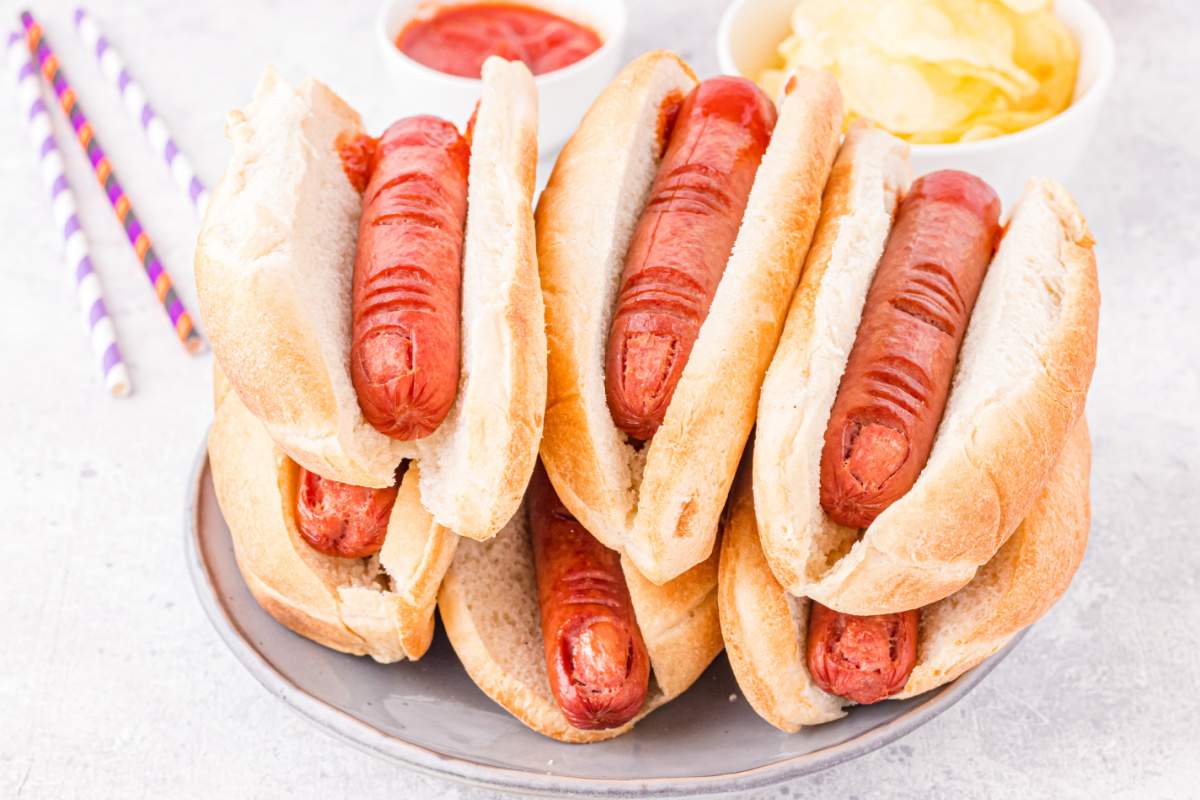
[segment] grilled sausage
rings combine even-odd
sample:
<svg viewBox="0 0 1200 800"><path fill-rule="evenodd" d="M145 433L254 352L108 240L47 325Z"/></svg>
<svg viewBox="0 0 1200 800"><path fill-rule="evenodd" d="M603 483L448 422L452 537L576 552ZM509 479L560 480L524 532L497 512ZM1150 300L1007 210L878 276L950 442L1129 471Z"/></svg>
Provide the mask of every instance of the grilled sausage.
<svg viewBox="0 0 1200 800"><path fill-rule="evenodd" d="M902 690L916 664L919 612L915 610L898 613L868 616L856 616L834 611L811 600L806 653L809 672L817 686L827 692L861 704L875 703Z"/></svg>
<svg viewBox="0 0 1200 800"><path fill-rule="evenodd" d="M994 191L982 180L961 171L934 172L916 181L898 209L896 222L868 293L862 318L825 434L820 467L820 503L831 518L841 525L863 528L912 487L927 461L946 403L960 345L999 235L1000 202Z"/></svg>
<svg viewBox="0 0 1200 800"><path fill-rule="evenodd" d="M563 507L540 464L530 486L529 520L536 571L541 622L547 670L554 698L570 724L580 729L604 729L618 727L632 720L644 705L649 679L649 660L622 571L619 555L601 544Z"/></svg>
<svg viewBox="0 0 1200 800"><path fill-rule="evenodd" d="M421 116L398 120L383 134L375 150L370 178L365 190L354 269L351 373L361 409L368 422L385 435L405 441L432 434L450 410L457 393L460 373L460 321L462 261L467 204L469 146L453 125L435 117Z"/></svg>
<svg viewBox="0 0 1200 800"><path fill-rule="evenodd" d="M333 481L301 468L296 508L299 534L311 547L327 555L345 558L363 558L376 554L381 548L387 533L389 519L398 491L398 486L381 489L373 489Z"/></svg>
<svg viewBox="0 0 1200 800"><path fill-rule="evenodd" d="M776 111L770 99L749 80L722 76L702 82L686 97L676 117L667 147L628 251L607 346L606 395L615 425L634 439L648 440L660 424L716 292L737 235L755 176L776 121Z"/></svg>

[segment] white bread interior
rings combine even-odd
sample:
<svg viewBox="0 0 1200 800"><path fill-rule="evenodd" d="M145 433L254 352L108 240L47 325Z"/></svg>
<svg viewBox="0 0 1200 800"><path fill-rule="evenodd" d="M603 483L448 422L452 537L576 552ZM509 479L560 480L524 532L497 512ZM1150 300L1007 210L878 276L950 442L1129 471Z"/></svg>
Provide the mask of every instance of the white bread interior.
<svg viewBox="0 0 1200 800"><path fill-rule="evenodd" d="M482 91L475 122L469 172L468 214L463 261L462 375L457 398L446 420L426 442L421 455L421 500L439 522L462 536L480 540L496 534L518 510L537 459L546 403L546 342L543 299L538 273L532 204L537 160L537 95L531 74L523 63L491 57L484 63Z"/></svg>
<svg viewBox="0 0 1200 800"><path fill-rule="evenodd" d="M461 377L457 398L446 420L429 438L400 443L379 433L363 419L349 373L352 275L361 199L344 174L335 143L339 133L362 131L359 116L326 87L310 79L294 89L268 69L249 107L231 114L227 128L234 149L229 168L214 193L197 245L196 269L199 300L216 358L239 396L292 459L326 478L364 486L386 487L402 457L421 461L420 499L440 524L473 539L493 535L515 512L535 463L545 404L545 335L532 220L532 198L536 160L536 93L530 73L523 65L492 58L485 65L469 171L468 212L463 260Z"/></svg>
<svg viewBox="0 0 1200 800"><path fill-rule="evenodd" d="M833 524L820 515L821 527L809 518L793 523L800 513L818 514L819 472L810 452L812 443L820 447L836 393L847 362L876 265L883 252L898 204L912 180L908 145L879 129L858 121L849 129L825 188L821 218L804 273L790 307L782 338L763 381L753 453L754 500L766 552L784 585L795 586L790 564L818 560L842 540L823 534ZM814 532L786 550L776 540L789 543L796 524L805 525Z"/></svg>
<svg viewBox="0 0 1200 800"><path fill-rule="evenodd" d="M550 478L565 506L605 544L626 553L649 580L663 584L709 557L716 539L719 517L755 415L759 384L773 351L818 217L820 197L841 135L842 105L835 81L820 72L801 72L783 99L773 137L759 169L732 255L660 429L639 452L614 425L605 399L604 355L625 254L659 164L661 111L665 98L685 95L697 83L694 74L676 55L659 51L634 60L597 99L560 156L536 212L539 260L546 305L549 357L548 402L542 456Z"/></svg>
<svg viewBox="0 0 1200 800"><path fill-rule="evenodd" d="M293 89L272 69L266 70L248 107L230 113L225 129L233 147L230 164L214 192L197 244L195 268L200 308L216 358L241 399L293 459L321 475L342 482L375 487L389 486L405 447L377 432L362 418L349 374L351 281L361 197L347 179L334 144L339 132L362 132L360 116L324 85L310 79Z"/></svg>
<svg viewBox="0 0 1200 800"><path fill-rule="evenodd" d="M1090 521L1089 506L1090 444L1085 420L1076 425L1028 516L989 562L981 568L967 586L921 611L916 665L898 699L914 696L948 683L1002 648L1014 635L1041 617L1064 594L1084 554ZM720 567L720 617L729 659L743 694L760 716L787 733L842 717L849 703L816 687L808 673L805 649L808 600L788 594L771 572L760 546L749 482L739 481L723 540Z"/></svg>
<svg viewBox="0 0 1200 800"><path fill-rule="evenodd" d="M269 436L263 424L246 408L234 391L220 391L225 382L218 372L214 381L220 395L208 443L210 461L218 502L232 535L238 567L255 599L276 620L297 633L338 651L369 656L384 663L421 657L432 640L437 590L453 556L459 538L435 523L421 505L417 487L419 476L415 466L405 472L391 515L383 547L377 556L367 559L344 559L327 556L311 548L299 535L294 514L300 469Z"/></svg>
<svg viewBox="0 0 1200 800"><path fill-rule="evenodd" d="M622 560L635 614L646 644L652 670L650 687L645 704L636 718L623 727L607 730L583 730L571 726L556 704L548 680L540 625L535 573L526 517L523 508L495 538L485 542L462 541L440 591L439 607L448 638L469 675L486 694L529 727L549 737L566 742L590 742L611 738L630 730L642 717L682 693L694 682L723 647L716 608L716 554L665 586L658 586L641 577L628 561Z"/></svg>
<svg viewBox="0 0 1200 800"><path fill-rule="evenodd" d="M887 146L885 134L861 128L851 132L836 169L851 179L830 182L821 225L760 398L753 471L755 500L763 547L774 573L792 594L810 596L837 610L861 615L926 606L966 585L1025 517L1083 408L1094 364L1099 300L1092 241L1080 212L1064 189L1051 181L1031 180L986 277L966 333L946 409L929 460L912 489L863 532L835 525L819 506L820 456L824 432L857 328L865 295L886 239L897 186L884 162L899 158L900 145Z"/></svg>

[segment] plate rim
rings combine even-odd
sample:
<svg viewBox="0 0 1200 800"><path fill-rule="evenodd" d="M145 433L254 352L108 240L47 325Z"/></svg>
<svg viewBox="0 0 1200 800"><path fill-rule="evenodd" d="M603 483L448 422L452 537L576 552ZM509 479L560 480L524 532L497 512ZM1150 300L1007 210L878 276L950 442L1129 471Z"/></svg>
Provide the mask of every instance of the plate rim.
<svg viewBox="0 0 1200 800"><path fill-rule="evenodd" d="M426 776L447 779L479 787L546 796L602 797L681 797L725 794L765 788L836 766L892 744L946 711L973 690L1018 644L1029 629L1018 632L1003 648L910 710L847 741L757 767L715 775L681 776L657 778L589 778L543 773L486 764L434 750L389 733L305 691L282 673L259 651L219 597L200 544L199 499L203 476L209 468L206 431L191 467L186 490L183 525L185 564L199 603L214 630L240 664L269 693L319 729L358 750L414 770Z"/></svg>

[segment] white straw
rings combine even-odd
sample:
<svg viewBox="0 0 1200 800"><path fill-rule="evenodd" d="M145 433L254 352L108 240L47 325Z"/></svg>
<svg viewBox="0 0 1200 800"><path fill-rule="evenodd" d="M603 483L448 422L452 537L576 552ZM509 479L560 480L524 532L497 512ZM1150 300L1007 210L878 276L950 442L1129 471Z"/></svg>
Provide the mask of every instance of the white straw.
<svg viewBox="0 0 1200 800"><path fill-rule="evenodd" d="M209 202L209 192L197 176L188 158L179 150L166 125L151 106L143 89L130 74L122 57L101 32L84 8L76 8L74 16L76 30L89 52L97 59L102 74L119 92L128 113L142 128L153 151L163 159L176 183L192 203L198 217L202 218Z"/></svg>
<svg viewBox="0 0 1200 800"><path fill-rule="evenodd" d="M106 309L101 283L93 268L88 252L88 243L77 216L75 201L54 136L36 71L33 67L22 36L13 32L8 39L8 64L17 86L22 115L25 119L32 144L40 159L40 174L50 194L54 222L63 237L66 261L76 287L77 299L89 327L92 348L99 362L107 389L114 397L130 394L132 385L116 339L115 329Z"/></svg>

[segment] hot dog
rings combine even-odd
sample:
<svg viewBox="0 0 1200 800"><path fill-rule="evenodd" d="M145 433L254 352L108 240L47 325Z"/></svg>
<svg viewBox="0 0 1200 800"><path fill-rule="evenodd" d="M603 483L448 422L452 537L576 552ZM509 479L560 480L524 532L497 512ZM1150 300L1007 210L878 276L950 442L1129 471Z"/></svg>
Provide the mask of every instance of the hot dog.
<svg viewBox="0 0 1200 800"><path fill-rule="evenodd" d="M862 122L849 129L825 196L816 238L761 390L753 455L754 500L770 569L788 592L856 616L923 608L964 587L1028 515L1082 411L1094 365L1099 302L1093 243L1085 222L1067 191L1054 181L1032 180L1007 222L997 247L997 198L981 182L958 173L938 173L910 185L907 145Z"/></svg>
<svg viewBox="0 0 1200 800"><path fill-rule="evenodd" d="M642 709L647 693L650 667L647 651L634 612L618 554L600 544L562 505L540 466L534 474L529 496L529 523L535 567L546 666L554 698L566 719L576 728L587 730L615 728L626 724Z"/></svg>
<svg viewBox="0 0 1200 800"><path fill-rule="evenodd" d="M212 198L196 247L197 288L218 365L217 417L209 445L217 493L247 586L264 609L283 625L323 645L386 662L420 658L432 640L437 595L460 538L491 540L517 515L536 462L547 395L544 307L537 269L532 207L537 157L537 89L526 66L496 58L484 63L467 139L450 123L430 116L400 119L377 138L369 135L358 112L315 79L293 86L268 69L250 102L228 118L232 155Z"/></svg>
<svg viewBox="0 0 1200 800"><path fill-rule="evenodd" d="M375 151L370 179L365 189L354 270L351 375L364 417L380 432L399 440L422 438L433 432L446 416L455 398L459 381L461 265L467 206L467 183L470 147L452 124L432 116L416 116L396 121L382 136Z"/></svg>
<svg viewBox="0 0 1200 800"><path fill-rule="evenodd" d="M787 731L839 718L850 704L911 697L953 680L999 650L1060 597L1081 561L1087 536L1090 451L1083 409L1095 355L1098 300L1093 243L1082 217L1064 188L1051 181L1032 180L1000 236L998 199L985 183L960 172L935 172L910 185L907 145L862 122L849 129L832 173L816 235L761 393L749 478L739 482L723 532L720 589L722 628L731 664L748 701L766 720Z"/></svg>
<svg viewBox="0 0 1200 800"><path fill-rule="evenodd" d="M727 654L743 696L761 717L788 733L843 717L851 703L870 704L887 698L906 699L948 684L1005 646L1020 631L1040 618L1064 593L1084 554L1089 522L1088 482L1090 453L1085 420L1078 421L1031 513L971 582L953 594L922 609L868 616L850 616L804 597L791 596L775 578L761 546L762 519L757 517L749 479L737 482L723 529L719 581L719 607Z"/></svg>
<svg viewBox="0 0 1200 800"><path fill-rule="evenodd" d="M636 440L649 440L659 426L711 304L739 230L754 179L777 119L774 103L753 83L743 78L719 77L704 81L688 94L678 112L666 150L628 250L608 342L605 373L607 401L616 426Z"/></svg>
<svg viewBox="0 0 1200 800"><path fill-rule="evenodd" d="M387 533L390 514L397 495L398 485L383 489L375 489L336 482L301 468L296 503L298 529L301 536L311 547L324 554L344 558L365 558L376 554L382 546Z"/></svg>
<svg viewBox="0 0 1200 800"><path fill-rule="evenodd" d="M717 554L662 587L654 585L632 567L631 561L599 543L563 504L543 469L538 467L525 495L525 507L489 542L461 541L438 596L438 612L448 639L467 672L483 692L533 730L560 741L580 743L605 740L631 731L638 720L679 696L695 682L722 649L716 596Z"/></svg>
<svg viewBox="0 0 1200 800"><path fill-rule="evenodd" d="M712 555L722 510L753 425L761 382L775 346L819 216L821 197L842 133L842 101L835 77L815 70L800 70L774 105L753 84L731 77L701 82L677 55L659 50L631 62L596 100L557 160L537 209L538 260L546 304L549 381L541 459L565 506L601 543L618 551L651 583L663 587Z"/></svg>
<svg viewBox="0 0 1200 800"><path fill-rule="evenodd" d="M927 175L915 182L898 209L896 221L869 291L859 328L826 430L820 468L821 505L832 519L841 525L863 528L912 487L928 458L945 405L960 345L999 235L1000 200L985 182L966 173L947 170Z"/></svg>
<svg viewBox="0 0 1200 800"><path fill-rule="evenodd" d="M876 703L900 691L906 684L917 660L917 640L919 613L914 610L889 614L866 616L849 615L834 611L816 602L810 602L806 654L809 672L817 686L822 690L860 704Z"/></svg>
<svg viewBox="0 0 1200 800"><path fill-rule="evenodd" d="M1000 201L985 182L966 173L948 170L929 174L915 182L902 203L867 297L865 309L826 431L821 460L821 504L832 520L845 526L865 527L913 486L929 455L946 402L959 348L998 237ZM812 602L806 651L810 673L820 689L862 704L875 703L902 689L915 665L918 610L876 615L849 615Z"/></svg>

